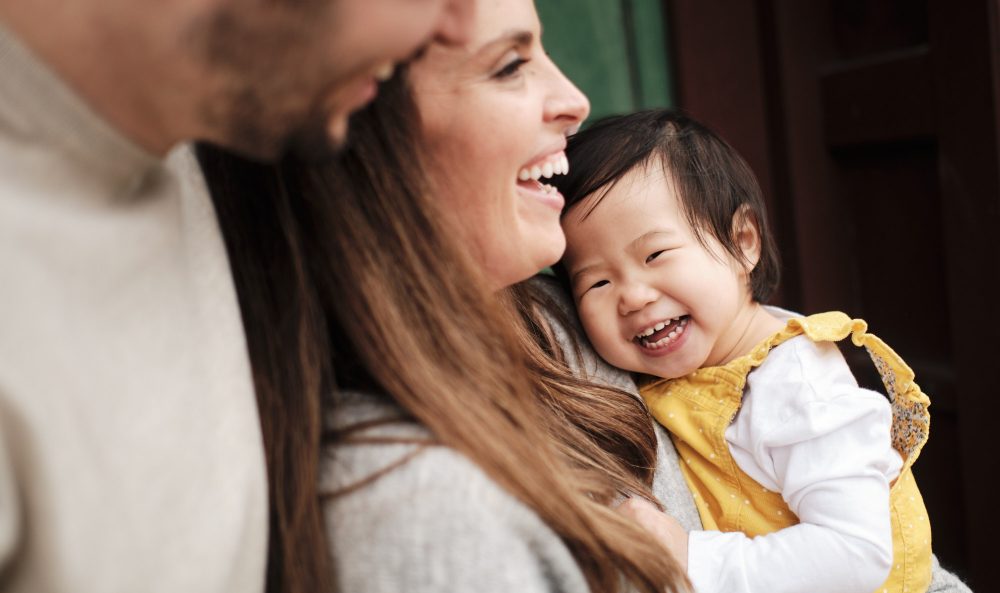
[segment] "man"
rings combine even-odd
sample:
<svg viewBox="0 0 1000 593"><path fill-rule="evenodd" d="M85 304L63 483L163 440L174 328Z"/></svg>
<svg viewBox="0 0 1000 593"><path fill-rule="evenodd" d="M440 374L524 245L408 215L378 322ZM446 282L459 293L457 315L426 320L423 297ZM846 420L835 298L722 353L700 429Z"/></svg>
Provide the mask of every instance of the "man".
<svg viewBox="0 0 1000 593"><path fill-rule="evenodd" d="M258 159L273 159L288 149L320 152L345 140L347 115L372 98L377 80L430 39L459 42L470 19L465 0L0 0L0 445L0 592L179 591L260 591L263 587L267 538L267 502L264 460L245 342L227 260L211 206L198 175L178 175L194 166L188 151L176 151L168 168L161 160L176 144L193 139L210 141Z"/></svg>

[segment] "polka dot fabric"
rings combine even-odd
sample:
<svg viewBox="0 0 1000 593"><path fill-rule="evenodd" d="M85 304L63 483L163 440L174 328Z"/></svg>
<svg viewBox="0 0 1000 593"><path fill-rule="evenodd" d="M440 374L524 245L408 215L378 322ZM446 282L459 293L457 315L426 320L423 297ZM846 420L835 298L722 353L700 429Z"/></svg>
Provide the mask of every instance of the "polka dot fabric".
<svg viewBox="0 0 1000 593"><path fill-rule="evenodd" d="M929 587L931 571L931 531L924 504L910 469L929 435L929 399L914 381L914 373L896 353L877 337L867 332L867 323L840 312L830 312L790 320L783 330L761 343L750 353L724 366L701 369L683 378L671 380L655 380L642 386L641 392L652 414L670 433L682 461L682 471L693 493L705 530L740 531L751 537L771 533L799 522L779 493L769 491L742 471L731 456L725 437L726 429L738 413L749 373L763 362L772 348L796 336L804 335L816 342L838 342L850 338L853 345L866 348L883 380L893 410L892 443L904 460L900 475L889 491L893 532L894 565L889 577L877 591L888 593L921 593Z"/></svg>

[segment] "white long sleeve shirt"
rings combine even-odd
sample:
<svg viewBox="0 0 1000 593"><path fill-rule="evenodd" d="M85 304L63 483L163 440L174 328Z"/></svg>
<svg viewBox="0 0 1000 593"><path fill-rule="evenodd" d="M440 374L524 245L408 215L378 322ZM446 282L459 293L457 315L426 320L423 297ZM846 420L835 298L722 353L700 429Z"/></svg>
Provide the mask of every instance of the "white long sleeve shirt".
<svg viewBox="0 0 1000 593"><path fill-rule="evenodd" d="M739 532L694 531L689 534L689 576L698 593L839 593L870 593L887 578L892 563L892 538L889 509L889 486L899 474L903 461L890 443L891 408L884 395L860 387L834 343L815 343L801 335L774 348L762 364L749 375L741 410L724 434L738 467L768 490L778 492L800 520L800 524L752 539Z"/></svg>

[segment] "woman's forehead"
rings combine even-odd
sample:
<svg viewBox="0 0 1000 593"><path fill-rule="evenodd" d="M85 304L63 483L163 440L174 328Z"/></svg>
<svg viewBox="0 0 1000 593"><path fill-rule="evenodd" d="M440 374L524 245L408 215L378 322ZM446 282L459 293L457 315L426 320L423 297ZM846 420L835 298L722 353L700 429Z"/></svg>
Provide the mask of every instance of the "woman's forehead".
<svg viewBox="0 0 1000 593"><path fill-rule="evenodd" d="M540 35L540 24L532 0L478 0L473 27L466 43L460 45L432 43L424 54L414 65L433 69L446 63L449 68L454 67L456 63L470 62L487 57L492 52L501 52L511 46L529 46L537 42Z"/></svg>
<svg viewBox="0 0 1000 593"><path fill-rule="evenodd" d="M533 0L477 0L476 5L476 13L470 38L469 44L473 46L482 46L497 38L501 37L507 32L515 30L525 30L537 34L540 30L539 20L535 9Z"/></svg>

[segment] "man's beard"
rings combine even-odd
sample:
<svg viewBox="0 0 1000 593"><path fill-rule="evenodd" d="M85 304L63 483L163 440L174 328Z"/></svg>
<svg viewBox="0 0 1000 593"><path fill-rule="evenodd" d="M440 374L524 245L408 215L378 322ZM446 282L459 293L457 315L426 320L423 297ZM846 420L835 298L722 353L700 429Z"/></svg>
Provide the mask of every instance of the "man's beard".
<svg viewBox="0 0 1000 593"><path fill-rule="evenodd" d="M326 103L330 92L346 82L346 76L331 66L320 63L302 43L314 33L312 24L329 6L330 0L299 0L301 5L275 11L280 26L262 16L254 18L231 9L222 9L193 28L189 35L189 45L200 48L209 72L216 74L219 85L213 97L203 105L201 116L206 129L214 132L209 140L257 161L272 162L290 153L311 160L322 160L334 155L342 143L342 138L328 138L328 124L333 113Z"/></svg>
<svg viewBox="0 0 1000 593"><path fill-rule="evenodd" d="M304 161L312 163L319 163L333 159L345 145L347 141L346 133L340 137L334 137L329 133L328 123L331 115L326 113L313 113L303 123L287 135L281 153L292 155Z"/></svg>
<svg viewBox="0 0 1000 593"><path fill-rule="evenodd" d="M288 113L276 113L274 109L278 100L266 101L255 89L245 88L229 102L232 110L224 116L228 124L224 126L224 139L219 143L249 158L263 162L272 162L290 154L310 162L321 162L335 156L343 144L343 138L332 138L328 131L328 123L332 116L326 109L314 108L304 115ZM222 114L215 114L216 119ZM271 109L267 109L269 102Z"/></svg>

